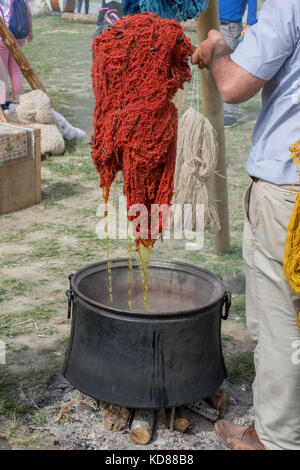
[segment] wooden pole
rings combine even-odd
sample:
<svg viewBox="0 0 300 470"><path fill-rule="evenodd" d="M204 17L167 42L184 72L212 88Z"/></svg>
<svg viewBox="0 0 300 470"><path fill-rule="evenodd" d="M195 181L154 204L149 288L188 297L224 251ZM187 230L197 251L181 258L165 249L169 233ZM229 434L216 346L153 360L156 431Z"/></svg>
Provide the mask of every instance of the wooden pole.
<svg viewBox="0 0 300 470"><path fill-rule="evenodd" d="M214 182L214 196L217 202L221 226L221 230L215 235L215 252L219 255L228 253L230 249L229 220L226 164L225 159L225 144L223 104L211 73L206 68L200 72L202 95L203 114L211 123L217 132L218 146L218 160ZM197 30L199 43L207 39L208 32L212 29L219 30L219 19L218 0L210 0L208 10L204 13L199 14L197 21Z"/></svg>
<svg viewBox="0 0 300 470"><path fill-rule="evenodd" d="M0 15L0 36L4 43L11 53L19 66L22 73L28 82L32 89L37 89L41 90L47 94L47 92L43 85L34 72L25 56L23 52L17 43L14 37ZM55 109L53 104L51 101L51 106Z"/></svg>
<svg viewBox="0 0 300 470"><path fill-rule="evenodd" d="M4 111L3 112L2 108L0 104L0 122L7 122L7 120L5 116Z"/></svg>

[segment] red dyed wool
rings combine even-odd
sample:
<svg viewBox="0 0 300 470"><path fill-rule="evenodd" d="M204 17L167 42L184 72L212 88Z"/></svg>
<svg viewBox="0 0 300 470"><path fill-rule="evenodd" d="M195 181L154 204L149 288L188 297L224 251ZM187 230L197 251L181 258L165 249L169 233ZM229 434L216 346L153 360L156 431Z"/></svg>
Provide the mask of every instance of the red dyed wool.
<svg viewBox="0 0 300 470"><path fill-rule="evenodd" d="M151 214L151 204L166 205L170 208L173 192L176 152L178 117L177 109L171 101L179 88L183 88L184 82L191 79L188 57L191 49L190 41L185 36L181 27L176 21L163 19L150 13L124 17L93 41L92 80L96 103L94 113L94 134L92 140L92 157L100 177L100 186L103 190L104 200L108 199L110 187L118 171L122 169L124 176L124 191L127 198L127 212L133 204L143 204ZM146 225L147 229L140 224L138 241L149 247L163 230L162 216L160 216L158 227L151 232L151 221L149 216ZM136 216L128 215L129 220L134 220Z"/></svg>

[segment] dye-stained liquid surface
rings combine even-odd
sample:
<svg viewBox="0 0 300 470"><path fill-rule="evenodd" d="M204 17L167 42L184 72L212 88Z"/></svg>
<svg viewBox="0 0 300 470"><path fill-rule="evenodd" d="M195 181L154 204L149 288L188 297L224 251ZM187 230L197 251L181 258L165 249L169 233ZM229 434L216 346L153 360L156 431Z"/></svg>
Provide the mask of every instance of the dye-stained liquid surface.
<svg viewBox="0 0 300 470"><path fill-rule="evenodd" d="M174 314L203 308L223 299L225 291L223 283L204 270L178 267L176 263L166 262L159 260L155 260L151 258L148 268L148 299L151 309L145 301L145 288L141 278L141 269L139 263L133 258L131 270L129 268L129 260L111 260L113 299L111 303L108 290L103 288L107 282L107 263L100 266L99 271L89 274L80 281L78 289L85 297L104 306L128 313L154 315ZM132 302L129 306L128 275L132 276L130 286L132 298Z"/></svg>

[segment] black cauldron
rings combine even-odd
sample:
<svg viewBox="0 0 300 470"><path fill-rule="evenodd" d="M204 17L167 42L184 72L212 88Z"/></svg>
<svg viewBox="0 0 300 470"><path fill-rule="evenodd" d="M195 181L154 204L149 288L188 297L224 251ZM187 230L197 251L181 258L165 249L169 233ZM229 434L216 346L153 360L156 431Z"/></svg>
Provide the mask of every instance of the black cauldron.
<svg viewBox="0 0 300 470"><path fill-rule="evenodd" d="M134 263L131 271L128 267L128 259L111 259L113 302L109 297L108 289L107 260L85 267L70 277L70 288L67 293L69 302L69 313L72 317L71 335L63 369L64 376L80 391L97 399L132 408L164 408L191 404L214 393L222 383L226 375L221 343L221 320L228 317L230 305L230 293L226 292L222 280L208 271L190 264L164 260L151 260L149 267L149 290L150 312L144 310L144 291L139 265ZM130 276L131 295L129 291L128 276ZM130 309L128 305L131 297L133 302Z"/></svg>

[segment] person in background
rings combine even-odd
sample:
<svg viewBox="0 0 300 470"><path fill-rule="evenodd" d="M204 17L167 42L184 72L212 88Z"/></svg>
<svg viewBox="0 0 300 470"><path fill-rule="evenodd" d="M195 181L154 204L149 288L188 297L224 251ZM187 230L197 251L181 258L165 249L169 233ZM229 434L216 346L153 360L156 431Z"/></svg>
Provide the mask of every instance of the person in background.
<svg viewBox="0 0 300 470"><path fill-rule="evenodd" d="M241 37L243 39L246 32L249 28L257 22L257 0L219 0L219 8L220 32L226 41L231 50L234 51L238 45ZM239 107L235 104L228 104L224 103L224 125L226 129L237 125ZM246 10L247 5L248 3L248 15L246 24L243 26L242 20Z"/></svg>
<svg viewBox="0 0 300 470"><path fill-rule="evenodd" d="M300 341L300 331L297 325L300 308L300 299L293 291L283 272L283 263L288 225L295 205L295 197L300 191L299 176L296 165L292 160L289 148L297 143L300 137L300 0L265 0L260 11L258 22L246 33L244 39L233 53L220 33L214 30L210 31L207 39L198 46L191 59L192 64L199 64L200 68L208 67L224 102L243 103L262 90L262 110L253 132L252 145L246 168L252 180L246 192L244 200L244 212L245 216L243 246L243 255L246 279L246 312L248 332L256 345L254 356L256 375L253 387L253 402L256 422L247 427L219 420L215 428L218 436L230 447L237 450L300 450L300 363L298 354Z"/></svg>
<svg viewBox="0 0 300 470"><path fill-rule="evenodd" d="M1 39L0 36L0 58L4 67L6 74L9 74L11 81L14 100L16 101L23 92L21 72L18 65L9 50ZM1 0L0 0L0 14L8 27L9 25L13 0ZM29 21L30 27L29 35L25 38L21 39L16 39L19 46L22 50L27 41L31 41L33 39L32 28L32 21L31 12L28 4L28 0L25 0L26 9ZM9 101L9 88L7 85L6 92L6 101ZM14 0L16 2L19 0Z"/></svg>
<svg viewBox="0 0 300 470"><path fill-rule="evenodd" d="M78 0L77 5L77 12L80 13L81 11L83 0ZM89 10L89 0L84 0L85 2L85 14L88 14Z"/></svg>

